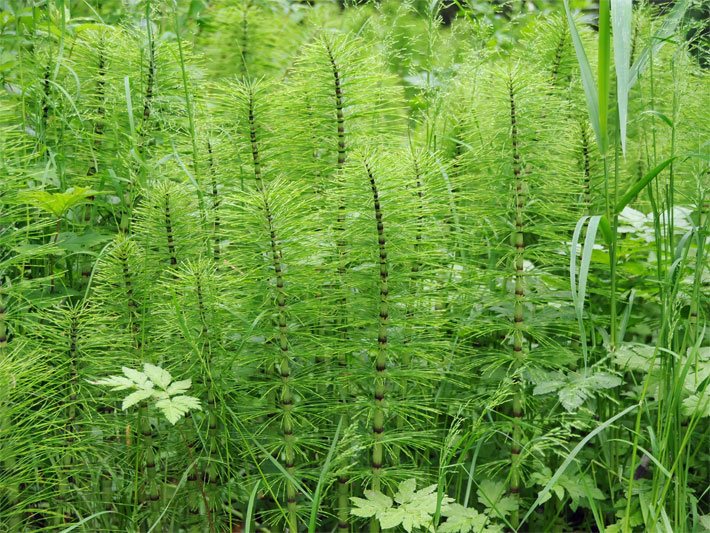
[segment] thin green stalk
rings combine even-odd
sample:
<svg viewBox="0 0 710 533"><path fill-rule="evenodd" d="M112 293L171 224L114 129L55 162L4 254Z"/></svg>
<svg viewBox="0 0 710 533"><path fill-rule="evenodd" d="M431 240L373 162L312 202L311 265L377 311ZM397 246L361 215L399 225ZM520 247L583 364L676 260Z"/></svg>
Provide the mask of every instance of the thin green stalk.
<svg viewBox="0 0 710 533"><path fill-rule="evenodd" d="M385 399L388 346L389 338L388 333L389 325L389 290L388 285L389 271L386 236L379 191L374 173L367 159L364 164L369 181L373 199L378 240L379 258L379 294L378 347L375 365L374 407L372 418L373 445L372 454L372 471L371 490L376 491L381 491L381 478L384 461L384 450L382 442L385 425L384 403ZM379 522L374 518L369 525L371 533L379 532Z"/></svg>
<svg viewBox="0 0 710 533"><path fill-rule="evenodd" d="M524 416L524 392L519 373L524 365L525 358L524 311L525 294L526 290L524 274L525 242L525 207L527 202L526 187L519 150L518 120L516 105L516 88L511 77L508 84L510 111L512 154L512 168L514 180L514 197L515 207L513 220L515 229L512 237L514 250L514 299L513 322L514 379L515 385L512 408L512 425L511 462L509 491L514 498L518 498L521 486L521 470L520 457L523 438L521 421ZM518 512L514 511L511 516L511 524L517 529L519 518Z"/></svg>

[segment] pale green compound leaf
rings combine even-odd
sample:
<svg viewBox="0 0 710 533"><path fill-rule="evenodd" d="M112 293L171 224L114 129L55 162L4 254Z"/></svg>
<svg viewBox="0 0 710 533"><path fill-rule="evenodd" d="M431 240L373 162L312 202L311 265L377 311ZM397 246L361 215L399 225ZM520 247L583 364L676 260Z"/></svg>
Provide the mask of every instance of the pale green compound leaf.
<svg viewBox="0 0 710 533"><path fill-rule="evenodd" d="M574 385L563 388L559 391L558 396L561 403L566 410L571 413L576 411L584 402L588 397L586 390L575 385Z"/></svg>
<svg viewBox="0 0 710 533"><path fill-rule="evenodd" d="M710 415L710 395L705 394L701 397L695 393L682 401L683 410L683 414L687 416L692 416L697 413L700 418L709 417Z"/></svg>
<svg viewBox="0 0 710 533"><path fill-rule="evenodd" d="M596 390L614 388L622 384L623 380L619 377L608 373L600 372L601 373L596 373L586 378L585 385Z"/></svg>
<svg viewBox="0 0 710 533"><path fill-rule="evenodd" d="M107 378L100 379L95 381L89 381L89 383L96 385L101 385L108 386L112 387L111 391L115 391L126 390L135 387L135 383L131 379L121 376L114 375Z"/></svg>
<svg viewBox="0 0 710 533"><path fill-rule="evenodd" d="M198 399L190 396L175 396L175 397L159 400L155 405L164 415L169 422L174 425L191 409L202 410Z"/></svg>
<svg viewBox="0 0 710 533"><path fill-rule="evenodd" d="M507 515L518 508L517 502L512 498L504 495L506 491L506 487L504 483L499 481L485 480L479 485L477 492L479 502L498 516L502 517Z"/></svg>
<svg viewBox="0 0 710 533"><path fill-rule="evenodd" d="M132 380L135 384L137 386L141 388L152 388L152 384L149 380L147 376L143 373L139 371L125 367L122 367L122 370L125 376Z"/></svg>
<svg viewBox="0 0 710 533"><path fill-rule="evenodd" d="M440 525L437 530L440 533L479 533L483 531L488 519L486 515L480 513L474 509L467 508L457 503L452 503L444 508L442 512L443 516L447 517L446 522Z"/></svg>
<svg viewBox="0 0 710 533"><path fill-rule="evenodd" d="M175 396L171 398L172 403L186 410L201 410L201 405L199 399L191 396L180 395L182 396Z"/></svg>
<svg viewBox="0 0 710 533"><path fill-rule="evenodd" d="M397 503L402 504L410 501L414 498L416 487L416 479L411 478L401 482L398 486L398 492L395 494L394 499Z"/></svg>
<svg viewBox="0 0 710 533"><path fill-rule="evenodd" d="M182 393L187 391L191 386L191 378L186 380L178 381L172 383L167 387L166 392L170 395L174 395Z"/></svg>
<svg viewBox="0 0 710 533"><path fill-rule="evenodd" d="M380 523L381 529L388 529L396 527L401 524L403 524L406 514L402 508L390 508L377 513L377 517ZM407 531L411 532L411 526L408 530L406 525L404 526Z"/></svg>
<svg viewBox="0 0 710 533"><path fill-rule="evenodd" d="M355 516L363 518L369 518L373 516L377 513L378 507L376 506L369 500L357 497L351 497L350 499L354 507L352 507L350 513Z"/></svg>
<svg viewBox="0 0 710 533"><path fill-rule="evenodd" d="M153 393L153 390L148 388L143 388L135 391L126 397L123 401L122 406L122 410L125 410L138 403L141 401L151 397Z"/></svg>
<svg viewBox="0 0 710 533"><path fill-rule="evenodd" d="M156 385L163 389L167 388L172 380L172 377L169 372L157 366L153 365L149 363L144 363L144 374Z"/></svg>
<svg viewBox="0 0 710 533"><path fill-rule="evenodd" d="M369 490L365 490L364 493L366 499L355 497L351 497L350 499L355 506L351 510L351 514L361 517L366 518L378 515L391 508L393 504L393 500L382 493Z"/></svg>
<svg viewBox="0 0 710 533"><path fill-rule="evenodd" d="M565 382L558 380L550 380L538 384L534 387L533 391L533 395L541 395L551 393L556 391L560 388L565 385Z"/></svg>

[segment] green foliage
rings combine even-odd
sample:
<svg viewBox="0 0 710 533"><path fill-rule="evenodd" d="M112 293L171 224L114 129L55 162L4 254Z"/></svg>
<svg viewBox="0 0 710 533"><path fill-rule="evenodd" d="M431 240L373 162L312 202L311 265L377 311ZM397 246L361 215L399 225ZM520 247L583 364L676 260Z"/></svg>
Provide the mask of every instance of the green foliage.
<svg viewBox="0 0 710 533"><path fill-rule="evenodd" d="M0 0L0 530L16 531L364 531L490 532L508 530L698 531L707 520L708 330L707 74L686 41L685 1L664 14L647 5L602 1L601 33L587 25L588 16L548 3L486 2L345 2L296 2L287 0L91 2L28 5Z"/></svg>
<svg viewBox="0 0 710 533"><path fill-rule="evenodd" d="M159 367L145 362L143 372L124 367L122 369L124 376L116 375L90 382L96 385L110 386L112 391L136 389L123 399L122 410L126 410L144 400L152 399L156 408L160 411L173 426L191 410L201 410L200 401L195 397L184 395L190 387L192 383L191 379L173 382L170 373Z"/></svg>

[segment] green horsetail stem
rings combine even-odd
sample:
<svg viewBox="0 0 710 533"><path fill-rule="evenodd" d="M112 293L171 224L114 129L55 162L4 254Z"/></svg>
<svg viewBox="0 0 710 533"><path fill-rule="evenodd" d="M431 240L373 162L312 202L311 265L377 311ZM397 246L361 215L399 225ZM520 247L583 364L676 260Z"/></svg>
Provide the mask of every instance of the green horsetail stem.
<svg viewBox="0 0 710 533"><path fill-rule="evenodd" d="M169 259L171 266L173 266L177 264L176 246L175 245L173 227L170 204L171 200L169 192L166 191L164 195L164 223L165 227L168 251Z"/></svg>
<svg viewBox="0 0 710 533"><path fill-rule="evenodd" d="M219 196L218 186L212 146L210 139L208 137L207 141L208 163L209 167L211 184L211 193L213 217L213 256L216 264L219 265L220 253L220 229L221 221L219 211L221 200Z"/></svg>
<svg viewBox="0 0 710 533"><path fill-rule="evenodd" d="M515 101L516 91L512 77L508 80L510 111L512 159L512 166L514 181L514 199L515 203L513 244L515 249L514 262L514 307L513 318L514 322L513 339L513 346L515 365L515 381L516 389L514 393L512 410L513 420L513 425L511 451L511 468L509 488L510 493L516 498L520 490L520 459L522 436L521 420L524 415L523 406L523 388L517 372L525 360L524 343L524 301L525 297L524 266L525 239L524 212L526 201L526 185L523 175L519 146L518 120ZM516 510L511 517L512 526L517 527L518 517Z"/></svg>
<svg viewBox="0 0 710 533"><path fill-rule="evenodd" d="M263 194L264 206L270 239L272 258L276 281L277 301L278 338L280 353L279 363L277 368L282 384L280 396L280 402L282 410L282 434L284 442L285 467L290 476L295 479L295 462L293 412L294 398L291 387L291 375L289 345L288 340L287 307L286 296L284 290L284 278L277 236L273 221L273 217L267 195ZM288 517L288 526L290 531L297 532L297 504L296 499L297 493L296 486L289 479L286 490Z"/></svg>
<svg viewBox="0 0 710 533"><path fill-rule="evenodd" d="M261 168L261 164L259 152L259 141L257 137L253 87L250 83L248 87L248 112L249 134L251 147L253 167L257 186L258 189L263 191L263 182Z"/></svg>
<svg viewBox="0 0 710 533"><path fill-rule="evenodd" d="M192 458L192 451L199 446L208 453L210 458L216 437L216 410L211 379L211 366L212 360L210 334L204 300L204 285L201 270L196 269L191 277L194 281L194 293L196 298L201 329L199 335L202 342L202 348L203 358L206 369L203 378L203 385L207 388L208 392L206 404L208 405L208 440L206 445L193 430L188 430L187 445ZM204 501L206 514L204 523L205 529L210 529L212 511L214 507L212 499L213 491L208 495L205 489L205 483L215 479L211 461L203 473L201 469L201 464L196 462L190 472L188 478L189 488L188 492L189 510L194 525L199 524L200 506L200 500Z"/></svg>
<svg viewBox="0 0 710 533"><path fill-rule="evenodd" d="M326 41L325 45L333 76L333 92L335 99L335 110L337 129L337 138L338 142L336 171L340 172L344 167L347 157L344 106L344 97L339 66L336 60L331 46ZM348 475L340 474L338 478L338 529L341 533L350 530L349 521L349 497L350 493L349 486L350 481ZM337 271L340 289L344 286L343 279L346 273L347 251L346 242L340 237L335 240L338 257L337 265ZM339 235L343 234L346 212L346 207L342 197L338 207L338 215L335 228ZM342 339L347 339L348 335L346 318L342 318L338 324L338 330ZM345 354L341 352L338 356L338 363L342 371L347 371L347 360ZM338 306L343 310L342 317L346 317L347 298L344 293L338 302ZM340 394L340 399L344 404L348 401L346 387L341 387ZM350 419L346 410L346 420Z"/></svg>
<svg viewBox="0 0 710 533"><path fill-rule="evenodd" d="M389 320L388 297L388 279L389 275L385 231L379 193L375 176L368 161L364 160L364 164L370 184L373 200L378 239L379 259L379 306L378 329L378 348L375 363L376 374L374 392L374 404L372 430L374 442L372 454L372 490L381 491L381 477L384 460L384 451L382 441L385 425L384 407L386 383L386 369L388 345L388 324ZM380 529L377 520L372 519L370 528L374 533Z"/></svg>

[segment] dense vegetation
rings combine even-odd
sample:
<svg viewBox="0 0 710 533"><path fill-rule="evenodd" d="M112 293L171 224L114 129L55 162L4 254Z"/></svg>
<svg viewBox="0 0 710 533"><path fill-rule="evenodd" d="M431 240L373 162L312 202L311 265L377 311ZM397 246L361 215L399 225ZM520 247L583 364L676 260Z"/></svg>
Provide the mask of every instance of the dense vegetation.
<svg viewBox="0 0 710 533"><path fill-rule="evenodd" d="M704 8L686 0L658 9L626 0L601 0L593 29L581 3L545 3L540 17L524 2L386 2L345 7L332 3L277 0L22 2L0 0L0 531L12 531L396 531L675 531L710 531L708 190L710 93L707 77L707 27L687 15Z"/></svg>

